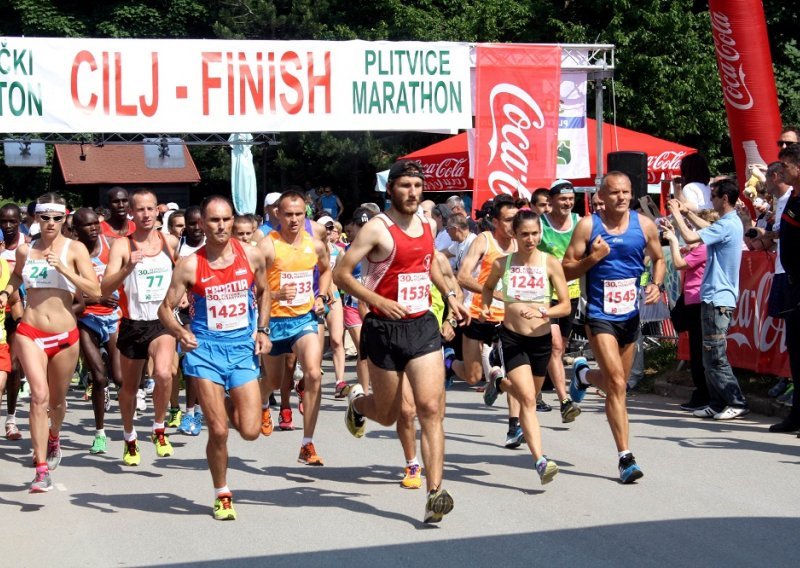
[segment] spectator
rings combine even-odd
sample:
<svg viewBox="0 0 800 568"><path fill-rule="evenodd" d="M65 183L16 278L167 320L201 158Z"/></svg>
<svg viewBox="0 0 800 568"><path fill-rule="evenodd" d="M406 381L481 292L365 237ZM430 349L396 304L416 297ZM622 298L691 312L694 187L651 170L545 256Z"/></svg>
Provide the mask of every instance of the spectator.
<svg viewBox="0 0 800 568"><path fill-rule="evenodd" d="M277 202L281 195L279 192L271 192L266 195L264 201L264 218L263 223L256 232L253 237L254 241L259 241L276 228L271 224L277 220Z"/></svg>
<svg viewBox="0 0 800 568"><path fill-rule="evenodd" d="M446 204L449 207L453 214L460 214L466 216L470 231L477 234L479 230L477 223L470 217L469 213L465 208L463 200L458 196L454 195L447 199Z"/></svg>
<svg viewBox="0 0 800 568"><path fill-rule="evenodd" d="M599 192L595 191L592 195L590 202L591 210L592 213L598 213L604 210L605 206L604 203L600 197Z"/></svg>
<svg viewBox="0 0 800 568"><path fill-rule="evenodd" d="M380 214L382 210L380 206L376 203L371 202L361 203L360 208L367 209L371 214L373 216Z"/></svg>
<svg viewBox="0 0 800 568"><path fill-rule="evenodd" d="M452 215L450 208L445 204L436 204L431 211L432 218L436 223L437 229L437 233L434 244L437 251L444 252L454 243L446 229L448 220Z"/></svg>
<svg viewBox="0 0 800 568"><path fill-rule="evenodd" d="M786 327L785 343L788 348L790 366L793 382L800 376L800 298L800 256L797 251L797 244L800 240L800 171L800 144L794 143L783 148L778 154L782 168L782 184L794 188L784 194L788 196L782 206L780 197L776 208L781 214L780 219L776 219L778 235L778 259L769 300L769 314L785 319ZM770 432L791 432L800 429L800 389L795 385L792 397L792 407L789 415L783 421L771 426ZM768 168L767 183L769 188L770 178ZM778 274L779 267L782 272Z"/></svg>
<svg viewBox="0 0 800 568"><path fill-rule="evenodd" d="M800 127L796 126L791 126L784 128L779 137L777 143L779 150L800 142Z"/></svg>
<svg viewBox="0 0 800 568"><path fill-rule="evenodd" d="M472 205L473 201L472 196L472 191L465 191L467 192L462 192L461 196L464 206L466 212L472 213Z"/></svg>
<svg viewBox="0 0 800 568"><path fill-rule="evenodd" d="M669 243L674 267L683 273L682 288L683 311L681 318L685 323L689 338L691 376L695 388L688 402L680 405L683 410L692 411L699 410L709 405L710 400L703 362L703 338L701 326L701 303L700 290L707 259L706 245L701 242L693 243L681 248L677 236L669 224L665 224L663 236ZM707 209L697 214L710 225L718 220L720 216L713 210Z"/></svg>
<svg viewBox="0 0 800 568"><path fill-rule="evenodd" d="M322 193L318 198L316 204L318 210L331 216L334 220L338 220L343 210L343 206L341 201L338 196L334 194L331 186L325 186Z"/></svg>
<svg viewBox="0 0 800 568"><path fill-rule="evenodd" d="M676 189L675 198L686 206L689 211L694 212L704 209L712 208L710 188L708 184L711 177L708 165L704 157L699 154L690 154L681 161L680 168L683 185L680 189Z"/></svg>
<svg viewBox="0 0 800 568"><path fill-rule="evenodd" d="M703 337L703 360L710 399L709 406L694 412L697 417L728 420L743 416L749 412L746 400L727 358L727 333L739 294L739 276L744 229L735 209L740 193L735 181L731 179L722 179L712 184L711 201L720 218L716 223L709 224L688 209L687 205L677 199L669 200L669 207L673 214L678 229L686 244L702 242L707 246L708 261L701 285L701 322ZM683 217L686 213L692 224L701 229L697 231L688 227Z"/></svg>
<svg viewBox="0 0 800 568"><path fill-rule="evenodd" d="M466 217L462 214L454 214L449 217L446 227L446 230L450 237L452 242L450 246L444 253L449 259L454 273L456 274L460 268L462 261L473 240L478 236L474 233L470 232L468 223Z"/></svg>

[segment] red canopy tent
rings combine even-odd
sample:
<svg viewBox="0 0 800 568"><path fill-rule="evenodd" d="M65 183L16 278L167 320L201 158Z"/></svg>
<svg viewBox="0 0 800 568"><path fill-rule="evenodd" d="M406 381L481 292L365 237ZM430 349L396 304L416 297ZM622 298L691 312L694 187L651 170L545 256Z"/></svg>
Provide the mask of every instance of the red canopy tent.
<svg viewBox="0 0 800 568"><path fill-rule="evenodd" d="M465 132L406 155L402 159L413 159L421 161L426 171L426 189L432 191L444 191L451 192L472 190L472 180L469 179L468 134ZM696 152L696 149L621 127L617 127L605 122L603 128L604 150L606 154L615 151L644 151L648 157L648 183L657 184L664 173L669 177L679 174L680 162L684 156ZM576 187L594 187L594 178L596 170L596 142L595 137L596 121L588 117L587 122L588 129L590 169L593 174L591 178L572 180Z"/></svg>

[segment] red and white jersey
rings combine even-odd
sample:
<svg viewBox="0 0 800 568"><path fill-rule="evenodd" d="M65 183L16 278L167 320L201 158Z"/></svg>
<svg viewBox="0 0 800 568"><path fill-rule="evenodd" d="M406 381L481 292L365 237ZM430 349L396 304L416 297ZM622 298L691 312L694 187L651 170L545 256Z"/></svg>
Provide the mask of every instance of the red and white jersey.
<svg viewBox="0 0 800 568"><path fill-rule="evenodd" d="M17 238L15 243L6 243L6 248L0 253L0 257L7 261L12 272L13 272L16 262L16 250L18 246L25 243L26 241L25 235L20 232L18 232Z"/></svg>
<svg viewBox="0 0 800 568"><path fill-rule="evenodd" d="M101 234L98 238L100 249L97 254L91 256L93 268L98 279L98 282L102 283L103 278L109 259L110 244L105 236ZM119 310L119 308L114 308L100 304L87 304L84 311L85 314L105 315L109 315ZM118 292L114 292L113 297L116 299L120 298Z"/></svg>
<svg viewBox="0 0 800 568"><path fill-rule="evenodd" d="M409 236L385 214L379 214L377 218L385 224L393 239L393 248L389 255L382 261L373 261L367 257L367 267L363 279L363 284L383 297L398 302L406 308L408 313L404 319L412 319L423 315L430 309L430 269L434 253L434 239L427 219L420 217L422 225L422 234L416 237ZM371 311L377 315L383 314L372 306Z"/></svg>

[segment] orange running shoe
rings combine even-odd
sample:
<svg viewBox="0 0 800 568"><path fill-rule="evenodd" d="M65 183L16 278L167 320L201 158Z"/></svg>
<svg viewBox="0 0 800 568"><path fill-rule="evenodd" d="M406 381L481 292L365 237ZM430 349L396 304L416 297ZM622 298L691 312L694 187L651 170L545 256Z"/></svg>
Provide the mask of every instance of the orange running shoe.
<svg viewBox="0 0 800 568"><path fill-rule="evenodd" d="M316 452L313 441L301 446L298 462L301 463L312 466L323 466L324 464L323 460Z"/></svg>
<svg viewBox="0 0 800 568"><path fill-rule="evenodd" d="M270 436L273 431L274 427L269 408L267 408L262 410L262 414L261 431L262 435L266 436Z"/></svg>

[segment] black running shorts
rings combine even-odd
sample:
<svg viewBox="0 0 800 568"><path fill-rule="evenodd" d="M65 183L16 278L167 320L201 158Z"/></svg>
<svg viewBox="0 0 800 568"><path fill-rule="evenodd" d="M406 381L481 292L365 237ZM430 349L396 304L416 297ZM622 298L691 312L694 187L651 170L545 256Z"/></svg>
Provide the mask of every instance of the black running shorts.
<svg viewBox="0 0 800 568"><path fill-rule="evenodd" d="M117 342L117 347L121 355L129 359L148 359L148 349L151 342L162 335L169 334L159 320L145 321L130 320L126 318L122 318L120 323Z"/></svg>
<svg viewBox="0 0 800 568"><path fill-rule="evenodd" d="M407 363L411 360L441 349L441 336L438 323L434 315L429 311L423 315L414 319L398 320L392 320L379 317L372 313L368 314L363 323L361 334L361 353L375 365L383 370L403 371Z"/></svg>
<svg viewBox="0 0 800 568"><path fill-rule="evenodd" d="M613 321L598 319L587 319L586 325L591 331L593 335L598 335L604 333L614 335L620 348L624 347L629 344L634 343L637 339L640 328L640 319L638 313L634 317L623 321Z"/></svg>
<svg viewBox="0 0 800 568"><path fill-rule="evenodd" d="M539 336L525 336L509 330L502 325L500 332L500 339L502 362L507 373L520 366L527 365L531 367L533 376L543 377L546 373L552 350L552 337L550 333Z"/></svg>

